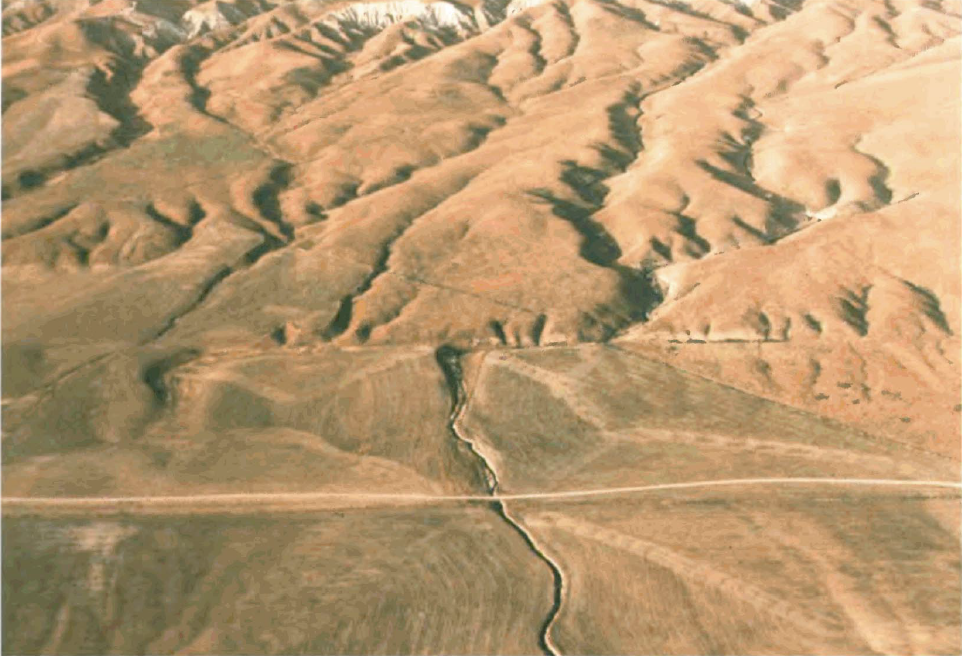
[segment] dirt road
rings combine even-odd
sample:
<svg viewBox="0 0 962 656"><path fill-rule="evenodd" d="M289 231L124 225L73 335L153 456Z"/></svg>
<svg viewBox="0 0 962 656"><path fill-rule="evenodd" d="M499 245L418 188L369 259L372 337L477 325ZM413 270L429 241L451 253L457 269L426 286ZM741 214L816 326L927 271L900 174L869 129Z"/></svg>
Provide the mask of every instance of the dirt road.
<svg viewBox="0 0 962 656"><path fill-rule="evenodd" d="M882 479L820 478L756 478L709 480L609 488L489 495L436 495L421 493L315 492L269 493L236 493L174 496L78 497L2 497L2 513L30 513L88 511L93 513L106 512L194 512L198 513L239 510L316 510L337 506L418 505L448 503L490 503L500 501L557 501L607 496L623 496L657 492L739 486L811 486L914 487L962 490L962 483L950 481Z"/></svg>

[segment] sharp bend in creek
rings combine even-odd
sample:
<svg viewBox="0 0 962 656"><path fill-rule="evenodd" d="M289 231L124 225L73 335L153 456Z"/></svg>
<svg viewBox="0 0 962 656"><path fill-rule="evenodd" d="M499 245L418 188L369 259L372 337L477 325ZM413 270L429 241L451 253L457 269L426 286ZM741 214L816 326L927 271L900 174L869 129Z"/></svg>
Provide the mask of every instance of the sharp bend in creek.
<svg viewBox="0 0 962 656"><path fill-rule="evenodd" d="M467 395L464 383L461 362L462 351L450 345L442 345L436 352L437 362L443 373L452 399L452 409L448 422L449 431L456 441L465 446L476 460L483 474L487 493L493 497L490 506L523 540L536 557L545 563L552 573L553 581L552 605L540 629L539 642L544 653L549 656L559 656L560 652L551 636L551 630L560 612L565 588L565 580L560 566L539 546L534 537L522 523L509 512L503 500L495 498L500 494L500 482L496 471L492 465L478 449L475 443L461 432L458 424L467 404Z"/></svg>

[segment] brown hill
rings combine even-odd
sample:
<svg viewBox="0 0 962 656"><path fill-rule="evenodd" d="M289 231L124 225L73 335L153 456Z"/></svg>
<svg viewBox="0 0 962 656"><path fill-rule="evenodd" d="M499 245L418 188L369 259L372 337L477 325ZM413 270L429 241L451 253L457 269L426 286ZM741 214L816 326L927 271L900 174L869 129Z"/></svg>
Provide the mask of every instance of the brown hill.
<svg viewBox="0 0 962 656"><path fill-rule="evenodd" d="M438 0L3 0L3 641L9 653L955 653L959 652L960 236L962 4L956 0Z"/></svg>

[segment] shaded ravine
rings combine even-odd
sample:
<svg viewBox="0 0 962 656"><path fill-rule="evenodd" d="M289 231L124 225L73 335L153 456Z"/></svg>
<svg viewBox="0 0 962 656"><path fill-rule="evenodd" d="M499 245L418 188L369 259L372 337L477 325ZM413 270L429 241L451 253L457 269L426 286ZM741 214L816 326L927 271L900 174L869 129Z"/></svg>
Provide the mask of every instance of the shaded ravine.
<svg viewBox="0 0 962 656"><path fill-rule="evenodd" d="M262 257L287 245L269 233L263 232L257 235L262 239L259 243L241 256L240 262L234 265L222 265L215 272L200 283L193 298L178 309L169 314L160 326L149 333L147 337L141 340L142 345L151 343L160 339L175 328L182 319L204 305L208 299L222 283L236 273L247 270L254 266Z"/></svg>
<svg viewBox="0 0 962 656"><path fill-rule="evenodd" d="M651 265L629 266L620 262L623 252L617 240L595 216L603 208L610 190L607 183L610 179L626 172L645 149L637 123L642 99L640 83L631 83L620 100L606 108L610 141L594 144L602 162L598 168L583 165L575 160L561 160L562 171L559 181L571 198L560 196L548 188L537 188L527 191L531 197L550 206L554 215L570 224L581 238L579 254L587 262L614 272L618 276L620 297L625 306L620 312L623 316L612 316L602 323L602 334L596 339L582 340L607 342L625 328L639 322L646 322L652 313L665 299Z"/></svg>
<svg viewBox="0 0 962 656"><path fill-rule="evenodd" d="M211 112L208 108L208 102L212 94L211 90L200 84L197 78L204 62L212 56L217 50L215 46L208 47L204 45L185 46L178 54L177 61L181 75L190 89L190 93L186 99L193 109L205 116L226 125L234 126L224 118Z"/></svg>
<svg viewBox="0 0 962 656"><path fill-rule="evenodd" d="M217 269L215 273L201 282L193 298L168 315L161 325L156 328L140 341L141 346L159 340L174 328L182 318L193 312L203 304L218 286L236 271L232 266L224 265Z"/></svg>
<svg viewBox="0 0 962 656"><path fill-rule="evenodd" d="M452 410L449 417L448 426L451 435L468 449L480 466L488 493L492 498L490 506L523 540L532 553L550 569L553 579L552 605L540 629L539 643L546 656L559 656L561 652L554 643L551 634L551 630L560 612L565 590L565 581L561 568L538 544L533 536L521 522L509 512L503 500L499 499L500 483L497 473L487 459L477 448L474 442L460 431L458 423L467 405L467 396L463 380L463 373L460 360L463 352L451 346L445 345L437 349L436 356L437 362L443 373L452 399Z"/></svg>
<svg viewBox="0 0 962 656"><path fill-rule="evenodd" d="M116 126L105 139L87 144L78 150L66 153L56 161L34 168L24 169L9 177L12 181L4 180L2 195L5 201L42 186L59 174L68 172L94 164L118 150L129 148L134 142L154 130L154 126L141 114L140 109L131 99L131 93L139 84L147 61L121 49L111 62L92 68L85 89L86 97L94 103L99 111L116 121Z"/></svg>
<svg viewBox="0 0 962 656"><path fill-rule="evenodd" d="M348 331L354 318L354 308L357 301L370 291L378 279L383 275L392 273L389 268L389 262L395 246L416 223L419 219L439 206L464 189L467 183L420 211L396 228L382 242L376 258L373 264L358 262L372 269L361 279L350 293L342 297L337 310L330 322L320 333L322 339L329 342L341 336ZM362 344L366 342L376 325L370 322L365 322L354 329L354 338ZM403 279L424 284L429 283L416 277L393 273Z"/></svg>
<svg viewBox="0 0 962 656"><path fill-rule="evenodd" d="M263 223L251 219L257 227L257 234L261 241L245 252L238 262L221 266L201 283L193 299L168 316L166 320L145 339L140 343L145 344L157 341L171 331L183 318L203 305L214 291L226 280L236 273L250 269L264 256L287 246L293 239L293 228L284 218L280 206L279 195L291 185L291 167L288 162L276 162L268 175L268 179L256 188L251 199L258 212ZM191 234L194 226L207 217L205 211L198 206L196 210L191 209L195 216L189 227ZM151 216L156 220L158 215L155 211Z"/></svg>

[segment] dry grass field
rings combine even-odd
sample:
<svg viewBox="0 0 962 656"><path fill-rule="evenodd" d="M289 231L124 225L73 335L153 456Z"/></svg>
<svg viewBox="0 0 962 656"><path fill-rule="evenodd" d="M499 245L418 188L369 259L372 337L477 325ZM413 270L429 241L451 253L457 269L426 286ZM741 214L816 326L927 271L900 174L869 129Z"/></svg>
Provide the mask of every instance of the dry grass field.
<svg viewBox="0 0 962 656"><path fill-rule="evenodd" d="M942 0L2 0L2 650L11 654L953 654L962 651L960 496L962 185L962 2Z"/></svg>

